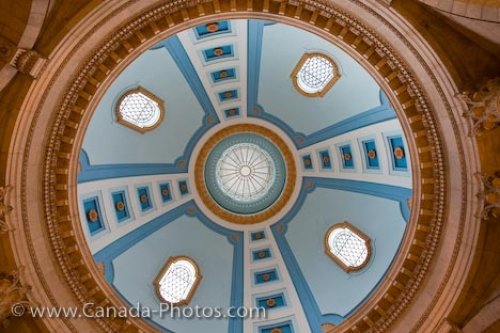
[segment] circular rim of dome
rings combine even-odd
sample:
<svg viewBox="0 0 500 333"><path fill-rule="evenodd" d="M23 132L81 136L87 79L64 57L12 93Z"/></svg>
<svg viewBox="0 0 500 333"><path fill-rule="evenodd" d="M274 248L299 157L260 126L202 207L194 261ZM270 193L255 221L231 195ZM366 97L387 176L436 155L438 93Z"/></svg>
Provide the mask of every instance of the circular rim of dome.
<svg viewBox="0 0 500 333"><path fill-rule="evenodd" d="M251 124L239 124L230 126L224 128L212 135L202 147L197 158L194 169L194 173L196 188L204 205L217 216L229 222L239 224L253 224L262 222L269 219L283 209L291 198L295 186L297 173L294 156L283 139L271 130L259 125ZM205 182L205 172L207 163L213 163L210 156L216 147L227 139L234 138L236 134L241 135L251 135L262 138L276 149L276 154L281 155L285 175L283 185L278 194L265 199L246 213L235 213L219 203L212 195L209 189L212 188L213 184L208 186ZM237 203L233 200L232 204Z"/></svg>
<svg viewBox="0 0 500 333"><path fill-rule="evenodd" d="M415 57L397 57L403 54L397 43L390 43L376 34L379 30L343 12L338 8L313 1L300 17L283 16L282 13L292 13L297 4L286 1L280 6L272 6L262 15L262 7L255 5L241 12L253 16L272 17L316 30L334 40L343 27L347 29L346 37L363 36L362 42L351 50L381 80L391 81L391 85L383 83L395 104L408 132L415 134L411 141L415 148L414 171L426 174L426 183L416 182L417 193L413 196L411 225L415 231L417 224L426 227L417 233L412 233L404 242L398 258L389 272L394 278L385 281L358 312L337 328L344 330L354 327L366 327L366 318L372 318L374 327L386 332L395 320L401 317L411 319L406 324L416 329L425 325L438 325L428 320L430 312L449 313L452 301L443 302L443 298L453 296L445 289L450 285L465 286L465 275L452 267L472 266L469 246L476 243L480 222L479 217L466 225L473 231L464 232L465 217L472 216L484 204L466 190L467 180L479 170L473 141L462 139L468 137L462 126L455 126L463 110L449 106L454 99L454 91L446 89L450 75L448 71L432 72L433 64L441 64L438 57L411 49ZM110 56L111 48L129 37L129 33L149 29L143 22L150 20L165 21L165 14L169 21L168 28L160 25L161 32L174 26L190 24L186 20L211 21L210 15L200 18L212 10L213 3L202 3L202 10L190 7L182 1L171 6L163 4L154 7L148 3L143 12L136 11L138 16L128 15L130 19L118 27L112 27L113 33L101 33L98 38L84 38L96 45L96 49L89 48L77 53L82 66L63 66L59 60L73 60L74 52L66 58L53 57L47 61L46 69L30 89L46 88L43 94L33 94L27 97L15 134L19 132L19 141L9 148L14 151L23 146L22 159L18 153L8 155L7 184L17 184L21 180L21 190L15 193L30 203L39 192L31 189L40 183L31 180L40 168L38 161L45 158L43 181L45 206L35 205L28 215L25 208L10 213L25 227L14 230L27 242L15 242L19 261L36 267L30 269L38 273L33 281L42 287L39 293L57 303L62 296L54 296L53 290L57 289L56 295L72 295L82 302L98 298L109 300L114 306L123 305L122 300L106 285L102 274L92 260L78 223L69 217L76 207L74 183L79 161L67 160L67 152L78 153L81 141L80 128L84 128L94 105L86 101L100 94L88 91L90 83L85 84L88 77L97 82L90 86L108 87L111 80L89 74L104 62L114 65L110 69L112 76L118 71ZM445 241L455 241L454 234L439 232L448 223L457 223L457 233L467 238L456 241L448 270L437 277L444 281L440 284L421 283L428 273L430 262L438 255L452 253L438 245ZM417 292L432 292L433 297L428 299L429 306L423 315L402 315L405 308L410 306ZM378 13L379 8L368 13L384 21L389 29L382 24L380 29L396 33L396 41L405 41L404 47L419 45L420 41L412 30L408 41L392 24ZM460 156L458 177L448 176L443 170L445 157L454 158ZM453 211L442 203L452 190L452 194L471 199L470 206L460 207L460 200L451 200ZM473 158L468 159L442 147L446 140L456 138L460 151ZM46 149L33 149L35 139L42 131L46 132L47 142L56 143ZM131 318L126 324L133 330L149 331L149 325L139 319ZM433 95L414 76L421 73L433 83L437 95ZM46 272L55 272L54 268L61 268L66 284L62 285L58 279L47 279ZM95 327L111 330L117 322L114 316L107 321L96 321ZM39 266L39 256L49 250L55 264ZM50 249L42 244L34 251L33 240L43 236L48 237L52 245ZM453 131L441 131L435 118L453 125ZM69 38L61 42L63 52L73 48L74 39ZM131 57L146 46L124 49L129 53L124 57ZM221 5L221 15L238 15L229 12L233 7ZM387 309L387 294L391 298L391 311L380 314L380 307ZM445 103L447 112L437 115L436 106ZM396 93L403 83L411 93ZM412 249L425 249L409 257L410 245ZM313 11L319 18L312 21L307 11ZM93 33L100 32L101 25L92 25ZM340 44L349 49L346 38L340 38ZM372 43L368 57L364 43ZM38 221L44 221L46 229L36 227ZM415 279L407 279L408 270L415 274ZM423 242L421 237L432 237L433 242ZM79 25L77 29L91 29L86 25ZM72 326L84 325L85 321L78 321ZM395 289L393 281L403 281ZM99 50L99 59L95 58L94 50ZM161 34L151 37L147 33L146 38L160 38ZM449 179L454 186L444 186ZM108 43L109 35L117 39ZM384 53L372 52L377 47ZM147 40L144 45L149 46L154 43ZM415 110L415 103L419 108L419 114ZM75 130L75 124L82 124Z"/></svg>

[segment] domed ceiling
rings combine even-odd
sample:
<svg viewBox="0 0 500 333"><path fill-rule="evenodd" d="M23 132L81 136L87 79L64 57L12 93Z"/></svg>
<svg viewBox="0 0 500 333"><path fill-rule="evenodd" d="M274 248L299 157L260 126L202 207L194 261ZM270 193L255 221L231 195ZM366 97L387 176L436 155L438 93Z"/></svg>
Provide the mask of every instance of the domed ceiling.
<svg viewBox="0 0 500 333"><path fill-rule="evenodd" d="M78 195L82 227L95 261L103 264L107 281L130 307L143 306L159 310L169 291L186 305L224 309L243 307L264 307L267 311L265 318L196 319L152 315L145 320L164 332L302 332L321 332L321 325L337 325L350 316L368 299L383 279L398 252L408 221L412 182L409 153L400 123L378 83L347 53L316 35L284 24L258 20L227 20L187 29L159 43L132 62L115 80L100 101L85 135L78 174ZM193 270L185 270L186 279L169 276L172 263L192 265Z"/></svg>

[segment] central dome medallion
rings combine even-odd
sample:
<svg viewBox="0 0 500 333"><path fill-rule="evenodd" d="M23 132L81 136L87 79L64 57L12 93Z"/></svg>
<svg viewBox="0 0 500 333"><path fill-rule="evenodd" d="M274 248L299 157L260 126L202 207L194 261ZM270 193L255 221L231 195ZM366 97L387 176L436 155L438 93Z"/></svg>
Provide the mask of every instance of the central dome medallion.
<svg viewBox="0 0 500 333"><path fill-rule="evenodd" d="M247 124L230 126L218 132L210 138L201 150L196 166L196 184L201 198L205 205L217 215L230 222L247 224L261 222L275 215L285 204L288 200L294 187L296 171L291 152L281 138L273 132L261 126Z"/></svg>
<svg viewBox="0 0 500 333"><path fill-rule="evenodd" d="M261 136L251 133L243 133L229 136L218 143L208 156L205 166L205 183L210 194L222 208L237 214L253 214L262 211L273 204L282 193L286 177L286 167L280 152L270 141Z"/></svg>
<svg viewBox="0 0 500 333"><path fill-rule="evenodd" d="M232 145L223 152L216 165L216 177L219 188L227 195L236 201L245 202L254 202L260 199L267 194L275 179L276 169L275 164L268 152L258 145L247 142Z"/></svg>

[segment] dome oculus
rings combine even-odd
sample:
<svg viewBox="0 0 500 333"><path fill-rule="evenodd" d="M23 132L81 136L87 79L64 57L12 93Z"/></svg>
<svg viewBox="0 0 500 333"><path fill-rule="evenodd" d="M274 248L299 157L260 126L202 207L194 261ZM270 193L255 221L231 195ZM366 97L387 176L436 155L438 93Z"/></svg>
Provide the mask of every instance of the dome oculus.
<svg viewBox="0 0 500 333"><path fill-rule="evenodd" d="M237 214L253 214L264 210L275 202L281 194L285 183L286 169L281 152L267 139L257 134L251 133L239 133L227 137L216 144L208 156L205 166L205 182L209 193L220 207Z"/></svg>
<svg viewBox="0 0 500 333"><path fill-rule="evenodd" d="M218 217L231 223L242 224L252 224L269 221L286 206L294 192L297 184L296 178L297 174L294 156L288 146L278 134L264 127L253 124L238 124L226 127L213 134L202 146L198 154L194 167L196 190L199 195L200 203Z"/></svg>
<svg viewBox="0 0 500 333"><path fill-rule="evenodd" d="M245 202L252 202L260 199L267 194L271 186L274 182L275 168L273 160L267 151L252 143L241 143L230 147L224 151L216 166L216 171L217 183L220 189L227 195L238 201Z"/></svg>

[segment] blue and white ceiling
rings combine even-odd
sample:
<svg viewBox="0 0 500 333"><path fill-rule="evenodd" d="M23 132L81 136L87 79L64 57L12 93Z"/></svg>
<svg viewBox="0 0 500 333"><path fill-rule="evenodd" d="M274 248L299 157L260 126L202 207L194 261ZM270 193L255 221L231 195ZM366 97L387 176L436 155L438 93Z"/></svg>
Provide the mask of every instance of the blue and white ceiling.
<svg viewBox="0 0 500 333"><path fill-rule="evenodd" d="M160 303L152 282L169 257L182 255L195 259L204 277L189 305L224 307L261 305L270 297L278 301L265 319L192 320L151 317L147 321L164 332L251 333L270 332L273 328L290 326L290 332L319 332L323 323L339 324L365 302L383 278L398 250L409 218L408 200L411 196L412 181L409 155L401 126L380 87L359 64L339 48L312 34L287 25L257 20L233 20L219 23L219 32L208 33L205 27L189 29L165 40L140 56L121 73L102 98L88 127L81 152L78 191L82 227L95 260L104 263L106 278L126 303L156 308ZM277 133L294 149L300 187L286 211L273 221L252 225L234 225L220 220L201 206L193 182L192 167L201 142L218 129L238 123L250 123L265 126ZM369 264L360 271L347 273L325 254L323 241L326 232L332 225L347 220L372 240L372 254ZM165 115L160 127L146 133L139 133L116 122L114 105L124 92L139 85L164 100ZM321 52L327 54L338 64L342 77L324 97L305 97L293 85L290 75L300 58L307 52ZM87 213L92 208L99 213L92 223ZM404 147L403 157L395 158L395 148ZM258 277L270 272L272 278L264 282ZM222 56L213 57L214 49L221 49ZM117 202L124 202L124 210L116 210ZM262 251L267 254L261 259L253 254ZM220 78L219 71L228 71L226 77ZM352 157L347 161L342 157L345 153Z"/></svg>

